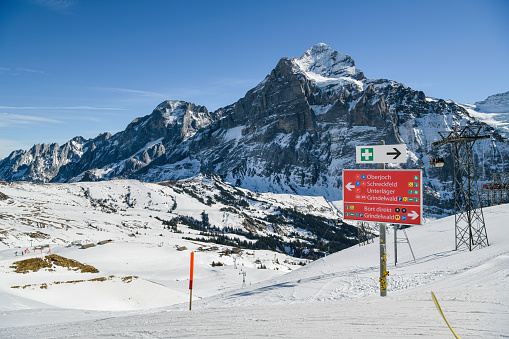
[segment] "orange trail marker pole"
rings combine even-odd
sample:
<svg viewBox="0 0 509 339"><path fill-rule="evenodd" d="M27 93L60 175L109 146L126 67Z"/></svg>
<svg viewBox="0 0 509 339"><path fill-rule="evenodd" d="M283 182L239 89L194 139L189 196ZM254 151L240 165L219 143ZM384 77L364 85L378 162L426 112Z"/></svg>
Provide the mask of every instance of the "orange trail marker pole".
<svg viewBox="0 0 509 339"><path fill-rule="evenodd" d="M191 310L192 304L192 296L193 280L194 262L194 252L191 252L190 271L190 278L189 285L190 295L190 299L189 310Z"/></svg>

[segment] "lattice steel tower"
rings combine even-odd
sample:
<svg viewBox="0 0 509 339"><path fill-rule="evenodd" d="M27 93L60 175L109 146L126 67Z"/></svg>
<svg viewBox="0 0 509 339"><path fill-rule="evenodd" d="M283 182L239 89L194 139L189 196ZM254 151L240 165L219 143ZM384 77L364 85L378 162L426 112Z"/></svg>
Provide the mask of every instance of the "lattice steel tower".
<svg viewBox="0 0 509 339"><path fill-rule="evenodd" d="M358 238L359 242L359 246L366 245L370 243L373 243L374 241L373 233L369 229L368 223L367 222L359 221L358 223L357 221Z"/></svg>
<svg viewBox="0 0 509 339"><path fill-rule="evenodd" d="M443 139L433 143L433 147L440 147L449 143L454 160L455 214L455 226L456 250L465 245L470 251L475 248L489 246L485 224L482 209L482 203L480 193L478 188L475 170L473 152L473 145L477 140L489 138L489 135L480 135L482 126L458 126L447 132L438 132Z"/></svg>

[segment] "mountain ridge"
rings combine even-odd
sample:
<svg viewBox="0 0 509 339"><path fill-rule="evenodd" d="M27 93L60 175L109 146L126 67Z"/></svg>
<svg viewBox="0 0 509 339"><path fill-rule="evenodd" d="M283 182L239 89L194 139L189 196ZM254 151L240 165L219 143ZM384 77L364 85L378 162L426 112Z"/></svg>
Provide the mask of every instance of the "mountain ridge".
<svg viewBox="0 0 509 339"><path fill-rule="evenodd" d="M29 152L16 151L0 162L0 178L8 181L25 180L44 182L65 182L106 180L116 178L131 178L147 181L179 180L203 173L216 173L233 184L255 191L320 195L333 199L341 198L341 171L345 168L360 168L355 162L355 146L377 144L379 140L385 140L386 144L406 143L409 155L407 162L401 165L390 165L391 168L422 168L427 178L427 203L444 211L452 207L451 202L452 160L445 149L447 164L441 171L431 168L426 159L435 151L430 144L440 138L438 132L448 130L453 126L481 123L468 109L454 102L431 98L398 82L385 79L367 79L349 55L340 53L321 43L312 47L299 58L282 58L271 72L257 85L236 102L210 113L205 107L177 100L164 101L149 115L135 119L124 130L113 135L107 134L58 148L56 144L44 151L46 146L34 146ZM492 140L478 143L475 150L478 159L484 159L477 170L487 175L496 170L500 159L509 161L507 143L493 127L485 123L484 129L493 135ZM483 157L486 152L495 154L490 160Z"/></svg>

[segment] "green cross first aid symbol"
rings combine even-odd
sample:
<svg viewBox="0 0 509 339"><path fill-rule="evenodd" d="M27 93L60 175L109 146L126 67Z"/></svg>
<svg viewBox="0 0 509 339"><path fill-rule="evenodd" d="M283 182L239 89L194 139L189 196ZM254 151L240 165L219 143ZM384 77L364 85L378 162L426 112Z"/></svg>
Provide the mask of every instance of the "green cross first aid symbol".
<svg viewBox="0 0 509 339"><path fill-rule="evenodd" d="M373 148L361 148L361 161L373 161Z"/></svg>

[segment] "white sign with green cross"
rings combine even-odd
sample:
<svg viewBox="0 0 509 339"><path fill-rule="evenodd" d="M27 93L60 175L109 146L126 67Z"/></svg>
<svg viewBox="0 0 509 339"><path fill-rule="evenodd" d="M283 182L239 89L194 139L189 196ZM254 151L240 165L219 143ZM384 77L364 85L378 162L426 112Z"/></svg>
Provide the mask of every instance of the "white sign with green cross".
<svg viewBox="0 0 509 339"><path fill-rule="evenodd" d="M384 145L362 146L356 146L356 163L360 164L365 163L404 163L407 161L406 146L405 144L397 144L395 145Z"/></svg>

